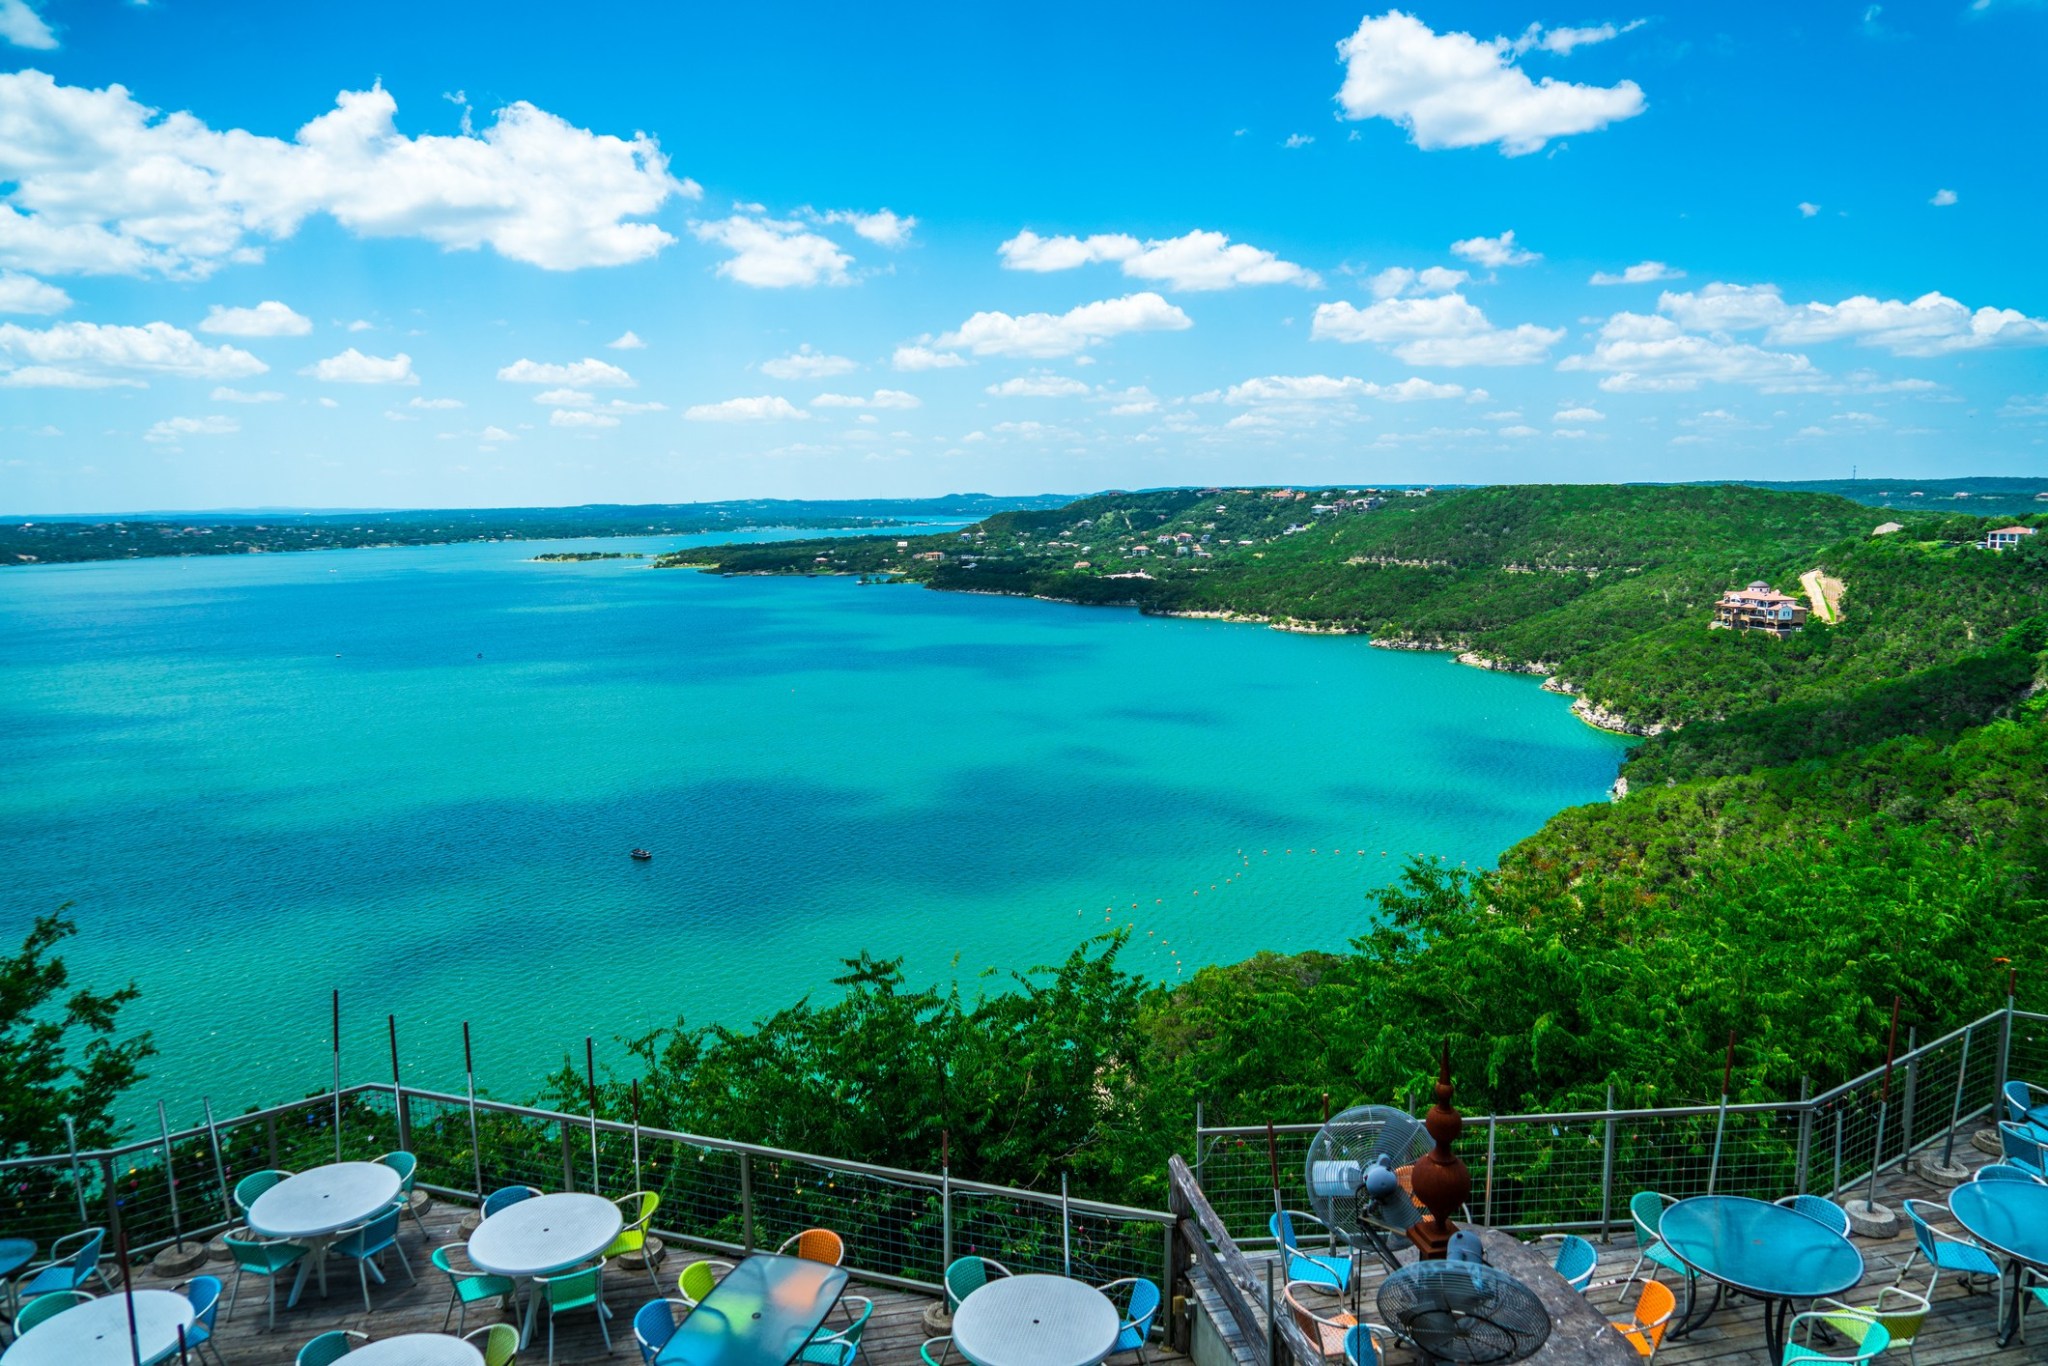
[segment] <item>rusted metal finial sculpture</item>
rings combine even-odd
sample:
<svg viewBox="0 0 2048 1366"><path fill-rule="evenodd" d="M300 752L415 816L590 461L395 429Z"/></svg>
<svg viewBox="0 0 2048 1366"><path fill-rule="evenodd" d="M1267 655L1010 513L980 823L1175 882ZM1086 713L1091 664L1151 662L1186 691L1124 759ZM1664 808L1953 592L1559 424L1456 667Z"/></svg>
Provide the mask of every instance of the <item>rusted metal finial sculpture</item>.
<svg viewBox="0 0 2048 1366"><path fill-rule="evenodd" d="M1412 1166L1411 1187L1415 1199L1430 1211L1430 1217L1409 1230L1409 1236L1424 1260L1442 1260L1454 1229L1450 1216L1469 1201L1473 1179L1463 1160L1450 1149L1462 1130L1463 1119L1453 1107L1447 1041L1443 1047L1438 1080L1434 1089L1434 1103L1426 1116L1424 1127L1435 1141L1433 1150L1420 1156Z"/></svg>

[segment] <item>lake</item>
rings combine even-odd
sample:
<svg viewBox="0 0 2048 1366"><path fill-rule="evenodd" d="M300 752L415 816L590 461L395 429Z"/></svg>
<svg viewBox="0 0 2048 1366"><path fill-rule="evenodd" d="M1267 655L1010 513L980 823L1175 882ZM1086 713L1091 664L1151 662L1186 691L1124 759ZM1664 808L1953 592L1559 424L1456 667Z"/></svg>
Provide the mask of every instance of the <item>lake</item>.
<svg viewBox="0 0 2048 1366"><path fill-rule="evenodd" d="M473 1023L480 1086L514 1100L593 1034L602 1060L625 1061L617 1039L675 1021L740 1023L828 986L846 955L902 956L914 983L1050 963L1111 926L1132 926L1128 965L1161 980L1264 949L1340 948L1369 923L1369 897L1412 853L1485 863L1563 806L1602 799L1626 742L1585 727L1536 682L1342 638L838 579L721 578L629 561L534 564L549 549L664 550L690 540L506 543L52 566L0 573L1 952L16 946L31 916L69 901L82 933L65 947L77 981L104 987L132 977L144 994L125 1018L154 1030L162 1052L139 1096L193 1123L203 1093L221 1110L289 1098L326 1084L330 989L342 991L345 1077L389 1078L385 1015L396 1015L408 1082L460 1089L462 1020Z"/></svg>

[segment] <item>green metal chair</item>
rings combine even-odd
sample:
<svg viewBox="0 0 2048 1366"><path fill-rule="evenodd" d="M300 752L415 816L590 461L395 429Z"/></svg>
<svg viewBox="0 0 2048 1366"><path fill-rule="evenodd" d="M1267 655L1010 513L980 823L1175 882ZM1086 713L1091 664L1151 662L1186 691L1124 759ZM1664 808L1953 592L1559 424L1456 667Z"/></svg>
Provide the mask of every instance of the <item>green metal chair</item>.
<svg viewBox="0 0 2048 1366"><path fill-rule="evenodd" d="M629 1254L640 1254L651 1283L658 1292L661 1288L651 1259L646 1256L646 1243L652 1218L660 1203L660 1194L649 1191L637 1191L616 1199L624 1220L622 1230L600 1255L607 1260Z"/></svg>
<svg viewBox="0 0 2048 1366"><path fill-rule="evenodd" d="M453 1243L434 1248L429 1256L433 1266L448 1276L451 1282L451 1299L444 1317L442 1332L447 1332L447 1318L461 1312L456 1332L460 1335L466 1331L466 1308L469 1303L496 1297L509 1304L516 1291L516 1284L509 1278L468 1267L457 1268L450 1259L457 1250Z"/></svg>
<svg viewBox="0 0 2048 1366"><path fill-rule="evenodd" d="M600 1259L595 1265L550 1276L532 1278L539 1294L544 1294L549 1314L549 1361L552 1366L554 1356L556 1319L561 1313L586 1308L595 1310L608 1354L611 1349L607 1319L610 1312L604 1303L602 1279L605 1263Z"/></svg>
<svg viewBox="0 0 2048 1366"><path fill-rule="evenodd" d="M1838 1300L1824 1299L1815 1302L1812 1309L1827 1325L1853 1342L1862 1343L1864 1328L1848 1320L1874 1321L1887 1331L1891 1346L1905 1345L1910 1362L1918 1362L1913 1342L1930 1314L1930 1303L1925 1297L1897 1286L1884 1286L1873 1304L1855 1308Z"/></svg>
<svg viewBox="0 0 2048 1366"><path fill-rule="evenodd" d="M1873 1318L1857 1313L1826 1313L1809 1312L1796 1315L1789 1323L1781 1366L1798 1366L1802 1363L1867 1363L1885 1351L1891 1341L1889 1331ZM1849 1340L1853 1350L1845 1354L1833 1354L1820 1351L1811 1345L1811 1334L1816 1327L1825 1324ZM1807 1342L1800 1341L1802 1330L1807 1336Z"/></svg>
<svg viewBox="0 0 2048 1366"><path fill-rule="evenodd" d="M246 1274L254 1274L265 1278L268 1284L268 1327L275 1329L276 1283L278 1276L308 1255L308 1247L284 1240L238 1239L230 1234L223 1240L235 1263L236 1274L230 1297L228 1317L231 1321L237 1303L241 1281Z"/></svg>
<svg viewBox="0 0 2048 1366"><path fill-rule="evenodd" d="M511 1325L500 1323L476 1330L463 1336L466 1342L481 1338L479 1349L483 1354L485 1366L505 1366L514 1360L520 1345L519 1329Z"/></svg>
<svg viewBox="0 0 2048 1366"><path fill-rule="evenodd" d="M405 1212L413 1217L424 1239L429 1237L423 1218L413 1202L418 1160L415 1154L404 1151L392 1151L379 1156L376 1161L391 1168L399 1173L401 1181L398 1197L404 1206Z"/></svg>
<svg viewBox="0 0 2048 1366"><path fill-rule="evenodd" d="M799 1352L796 1360L811 1366L851 1366L857 1357L864 1355L862 1340L865 1329L874 1311L874 1300L861 1296L846 1296L839 1302L853 1317L849 1326L836 1332L818 1331Z"/></svg>
<svg viewBox="0 0 2048 1366"><path fill-rule="evenodd" d="M369 1342L368 1334L340 1329L320 1334L303 1345L296 1357L295 1366L329 1366L355 1349L356 1342Z"/></svg>
<svg viewBox="0 0 2048 1366"><path fill-rule="evenodd" d="M688 1307L692 1309L705 1298L722 1278L733 1270L733 1264L716 1260L706 1259L690 1263L682 1269L678 1281L679 1294Z"/></svg>
<svg viewBox="0 0 2048 1366"><path fill-rule="evenodd" d="M51 1292L35 1297L27 1302L15 1320L13 1327L14 1335L18 1338L35 1326L61 1313L95 1299L91 1292L68 1290Z"/></svg>
<svg viewBox="0 0 2048 1366"><path fill-rule="evenodd" d="M233 1200L245 1219L256 1198L295 1173L285 1170L272 1169L255 1172L239 1180L234 1188Z"/></svg>

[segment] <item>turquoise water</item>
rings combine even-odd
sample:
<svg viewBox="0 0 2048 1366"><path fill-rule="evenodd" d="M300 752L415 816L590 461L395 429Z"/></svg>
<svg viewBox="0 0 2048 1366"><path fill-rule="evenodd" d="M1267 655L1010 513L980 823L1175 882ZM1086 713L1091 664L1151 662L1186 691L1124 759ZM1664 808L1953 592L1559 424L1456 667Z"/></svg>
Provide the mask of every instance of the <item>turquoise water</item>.
<svg viewBox="0 0 2048 1366"><path fill-rule="evenodd" d="M1113 923L1135 927L1130 964L1160 978L1262 949L1339 948L1367 922L1366 894L1413 852L1484 862L1565 805L1599 799L1622 750L1533 683L1346 639L831 579L723 579L628 561L535 565L542 543L511 543L49 567L0 573L0 945L16 942L30 915L70 900L83 931L66 952L82 981L136 980L145 995L131 1011L164 1049L144 1090L186 1120L206 1093L218 1107L281 1099L324 1083L330 988L342 991L346 1075L389 1076L384 1016L396 1015L408 1081L459 1086L461 1021L473 1022L480 1084L513 1098L593 1034L603 1057L623 1061L615 1040L674 1020L741 1022L826 986L847 954L903 955L916 982L1049 962Z"/></svg>

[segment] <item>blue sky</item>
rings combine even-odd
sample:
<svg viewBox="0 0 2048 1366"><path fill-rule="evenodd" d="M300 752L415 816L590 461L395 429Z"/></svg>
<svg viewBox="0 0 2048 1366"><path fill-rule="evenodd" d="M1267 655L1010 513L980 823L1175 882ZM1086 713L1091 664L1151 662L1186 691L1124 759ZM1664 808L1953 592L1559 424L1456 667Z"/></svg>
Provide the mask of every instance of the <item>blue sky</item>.
<svg viewBox="0 0 2048 1366"><path fill-rule="evenodd" d="M204 4L193 0L0 0L0 510L19 513L222 506L432 506L1076 490L1171 483L1562 480L2048 473L2048 275L2040 264L2048 172L2038 65L2048 6L2011 0L1574 10L1535 4L981 7Z"/></svg>

